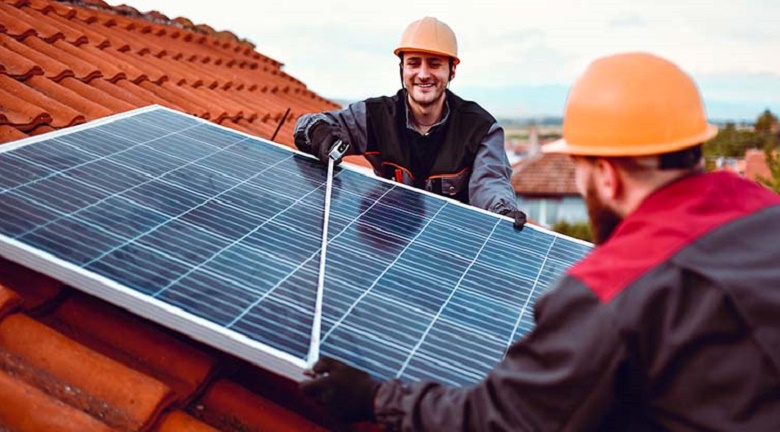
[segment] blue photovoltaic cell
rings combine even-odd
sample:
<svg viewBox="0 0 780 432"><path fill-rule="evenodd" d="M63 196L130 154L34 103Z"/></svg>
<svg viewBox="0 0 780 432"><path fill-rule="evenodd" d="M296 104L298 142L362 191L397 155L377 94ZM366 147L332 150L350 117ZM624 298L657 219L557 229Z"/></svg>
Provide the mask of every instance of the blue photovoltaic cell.
<svg viewBox="0 0 780 432"><path fill-rule="evenodd" d="M0 153L0 235L48 253L79 268L107 278L135 292L300 359L308 359L319 265L326 171L315 161L279 147L167 109L152 108L36 141ZM587 244L532 228L517 233L508 220L346 169L337 169L334 176L322 318L322 352L359 366L379 378L436 379L456 385L476 382L503 357L508 345L533 329L532 304L565 270L589 251Z"/></svg>

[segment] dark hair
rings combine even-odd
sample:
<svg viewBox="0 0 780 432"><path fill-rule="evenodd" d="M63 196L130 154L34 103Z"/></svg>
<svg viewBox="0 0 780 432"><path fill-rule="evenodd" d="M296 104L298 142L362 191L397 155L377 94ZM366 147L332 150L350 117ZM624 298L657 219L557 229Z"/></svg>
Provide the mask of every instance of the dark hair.
<svg viewBox="0 0 780 432"><path fill-rule="evenodd" d="M403 69L404 53L402 50L398 55L400 59L399 67L400 71L400 75L402 83L402 88L403 86ZM453 74L452 70L454 66L454 58L452 57L448 57L450 74L449 77L450 82L453 78Z"/></svg>

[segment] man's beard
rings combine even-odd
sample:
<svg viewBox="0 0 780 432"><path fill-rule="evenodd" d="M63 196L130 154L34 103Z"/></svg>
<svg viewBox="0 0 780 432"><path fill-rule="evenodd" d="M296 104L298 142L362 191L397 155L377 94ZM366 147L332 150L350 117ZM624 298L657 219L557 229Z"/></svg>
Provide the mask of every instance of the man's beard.
<svg viewBox="0 0 780 432"><path fill-rule="evenodd" d="M585 199L587 209L594 243L598 245L603 244L611 235L617 226L622 222L622 218L613 210L606 206L598 197L592 178L587 187Z"/></svg>

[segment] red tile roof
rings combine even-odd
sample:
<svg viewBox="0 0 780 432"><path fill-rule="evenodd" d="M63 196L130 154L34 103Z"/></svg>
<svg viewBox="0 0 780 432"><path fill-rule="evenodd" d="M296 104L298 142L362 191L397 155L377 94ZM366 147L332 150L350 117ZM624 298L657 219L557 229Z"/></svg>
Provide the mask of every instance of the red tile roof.
<svg viewBox="0 0 780 432"><path fill-rule="evenodd" d="M771 179L771 172L768 165L767 165L765 152L762 150L751 149L746 151L745 156L745 167L744 174L746 178L756 181L760 178Z"/></svg>
<svg viewBox="0 0 780 432"><path fill-rule="evenodd" d="M322 414L297 392L297 384L204 345L0 257L0 430L115 431L194 431L325 430ZM270 138L289 107L289 114L274 141L292 146L292 127L300 114L339 108L336 104L310 91L304 84L284 72L280 63L255 51L253 45L228 32L218 32L180 17L172 20L157 11L143 14L128 6L112 7L102 1L0 0L0 144L59 129L150 104L157 104L202 117L218 124L264 138Z"/></svg>
<svg viewBox="0 0 780 432"><path fill-rule="evenodd" d="M530 195L565 195L578 194L575 179L575 165L567 155L557 154L540 154L529 160L518 162L513 169L512 183L515 193Z"/></svg>

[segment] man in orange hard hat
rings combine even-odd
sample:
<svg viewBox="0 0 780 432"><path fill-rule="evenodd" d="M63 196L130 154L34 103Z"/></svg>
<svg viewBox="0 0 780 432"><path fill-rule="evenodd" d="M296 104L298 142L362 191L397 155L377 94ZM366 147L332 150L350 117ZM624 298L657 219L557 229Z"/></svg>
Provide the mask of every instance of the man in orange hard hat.
<svg viewBox="0 0 780 432"><path fill-rule="evenodd" d="M564 115L563 140L544 147L542 151L569 154L575 160L577 185L586 202L598 246L560 280L558 286L535 303L536 329L508 349L504 360L479 383L469 388L452 388L433 382L374 381L368 374L328 357L320 360L310 373L314 378L301 387L337 417L348 421L373 419L393 430L499 430L506 431L667 430L780 431L780 210L780 196L755 183L725 172L703 173L700 146L718 132L707 120L695 83L673 63L650 54L630 53L601 58L592 63L570 91Z"/></svg>
<svg viewBox="0 0 780 432"><path fill-rule="evenodd" d="M516 198L510 182L511 169L504 150L504 132L493 117L476 103L463 100L447 89L459 62L455 33L446 24L434 18L427 17L409 24L395 53L400 59L400 69L403 88L391 97L378 97L354 103L344 110L301 116L294 131L295 144L301 150L314 155L326 164L333 143L339 139L350 144L347 154L362 155L371 163L376 175L460 201L511 218L519 230L526 223L526 215L516 208Z"/></svg>

